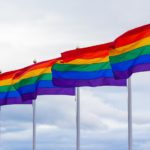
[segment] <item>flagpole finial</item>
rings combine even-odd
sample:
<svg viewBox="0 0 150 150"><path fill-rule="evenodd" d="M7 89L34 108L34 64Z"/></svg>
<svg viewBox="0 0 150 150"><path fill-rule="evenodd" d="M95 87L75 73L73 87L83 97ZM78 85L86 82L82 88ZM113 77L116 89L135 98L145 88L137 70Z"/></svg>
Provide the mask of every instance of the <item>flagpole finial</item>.
<svg viewBox="0 0 150 150"><path fill-rule="evenodd" d="M76 50L79 49L79 45L78 47L77 45Z"/></svg>
<svg viewBox="0 0 150 150"><path fill-rule="evenodd" d="M34 58L33 63L36 64L37 62L36 58L35 60Z"/></svg>

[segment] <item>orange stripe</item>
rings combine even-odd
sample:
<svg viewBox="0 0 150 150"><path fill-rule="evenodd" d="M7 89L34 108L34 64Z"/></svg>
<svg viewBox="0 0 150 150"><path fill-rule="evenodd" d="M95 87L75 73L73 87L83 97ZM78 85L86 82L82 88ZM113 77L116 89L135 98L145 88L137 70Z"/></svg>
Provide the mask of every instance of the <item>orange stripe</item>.
<svg viewBox="0 0 150 150"><path fill-rule="evenodd" d="M10 85L13 84L17 83L24 79L31 78L37 76L39 76L46 73L51 73L51 67L47 67L45 68L34 70L32 70L28 72L27 71L25 75L24 73L21 77L20 75L20 78L11 78L3 80L0 81L0 86Z"/></svg>
<svg viewBox="0 0 150 150"><path fill-rule="evenodd" d="M103 44L89 47L81 48L79 48L75 50L65 52L61 54L62 56L62 58L63 62L67 62L77 59L92 59L100 57L99 58L107 57L108 55L108 53L110 49L110 45L112 45L112 43L105 43L107 44Z"/></svg>
<svg viewBox="0 0 150 150"><path fill-rule="evenodd" d="M134 29L127 32L123 34L115 40L114 45L115 43L115 47L118 47L116 48L123 46L128 45L126 44L130 44L134 42L138 41L142 39L150 36L150 24L148 25Z"/></svg>
<svg viewBox="0 0 150 150"><path fill-rule="evenodd" d="M111 50L110 52L110 56L113 56L120 55L133 50L138 48L141 47L148 45L150 45L150 37L147 37L147 38L140 40L131 44L127 45L117 48Z"/></svg>
<svg viewBox="0 0 150 150"><path fill-rule="evenodd" d="M103 57L105 58L101 58L87 59L75 59L71 61L64 63L60 61L56 63L60 64L62 63L63 64L90 64L99 63L108 62L109 61L109 57Z"/></svg>
<svg viewBox="0 0 150 150"><path fill-rule="evenodd" d="M43 68L50 67L57 61L61 59L59 58L55 58L57 59L47 60L49 61L40 62L36 64L34 64L24 68L12 71L0 74L0 81L3 80L13 78L18 78L27 73L28 72L32 71L33 70L41 69Z"/></svg>

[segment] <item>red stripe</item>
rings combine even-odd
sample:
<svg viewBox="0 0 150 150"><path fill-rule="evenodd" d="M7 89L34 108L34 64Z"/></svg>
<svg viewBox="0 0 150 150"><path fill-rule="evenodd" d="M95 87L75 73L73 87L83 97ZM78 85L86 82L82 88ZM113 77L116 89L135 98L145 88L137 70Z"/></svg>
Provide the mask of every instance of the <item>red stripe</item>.
<svg viewBox="0 0 150 150"><path fill-rule="evenodd" d="M13 77L17 71L18 70L13 70L15 71L11 71L4 73L0 74L0 80L8 79Z"/></svg>
<svg viewBox="0 0 150 150"><path fill-rule="evenodd" d="M63 63L64 62L68 62L72 60L79 59L87 59L102 58L108 56L108 54L110 47L113 44L111 43L107 43L105 44L99 45L88 47L82 48L78 48L74 50L68 51L61 54L62 56Z"/></svg>
<svg viewBox="0 0 150 150"><path fill-rule="evenodd" d="M140 40L142 39L150 36L150 24L143 26L130 30L123 34L114 41L114 44L115 48L116 48L127 45Z"/></svg>
<svg viewBox="0 0 150 150"><path fill-rule="evenodd" d="M13 78L15 79L20 77L26 73L34 70L43 68L50 67L57 61L61 59L60 58L56 58L56 59L49 60L41 62L28 66L24 68L8 72L0 74L0 80L3 80Z"/></svg>

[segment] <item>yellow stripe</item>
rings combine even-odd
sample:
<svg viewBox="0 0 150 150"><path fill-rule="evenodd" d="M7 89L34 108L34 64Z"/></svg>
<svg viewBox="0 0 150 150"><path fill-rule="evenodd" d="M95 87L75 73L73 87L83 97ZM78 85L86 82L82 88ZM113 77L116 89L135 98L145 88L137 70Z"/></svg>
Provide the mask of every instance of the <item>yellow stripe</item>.
<svg viewBox="0 0 150 150"><path fill-rule="evenodd" d="M70 61L64 64L90 64L95 63L108 62L109 60L108 56L104 58L100 58L88 59L77 59ZM61 62L56 62L59 63L61 64Z"/></svg>
<svg viewBox="0 0 150 150"><path fill-rule="evenodd" d="M117 48L110 51L110 56L114 56L118 55L131 51L140 47L147 46L145 45L150 45L150 37L145 38L143 39L128 45Z"/></svg>
<svg viewBox="0 0 150 150"><path fill-rule="evenodd" d="M12 78L5 80L1 80L0 82L0 86L4 86L14 84L20 82L21 80L33 77L38 76L44 73L51 73L51 67L47 67L49 68L44 68L30 71L25 74L23 74L20 78L16 79L12 79Z"/></svg>

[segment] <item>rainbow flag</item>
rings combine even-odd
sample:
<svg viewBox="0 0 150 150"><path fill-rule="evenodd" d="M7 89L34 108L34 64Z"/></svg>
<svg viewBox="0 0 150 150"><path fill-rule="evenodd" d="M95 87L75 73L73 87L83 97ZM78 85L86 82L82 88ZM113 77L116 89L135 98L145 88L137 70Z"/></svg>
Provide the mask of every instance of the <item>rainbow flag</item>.
<svg viewBox="0 0 150 150"><path fill-rule="evenodd" d="M19 93L18 92L14 87L5 85L3 86L2 86L4 79L5 81L7 80L8 82L8 79L14 76L17 71L16 69L16 71L12 71L1 74L0 75L0 106L5 105L20 104L32 104L32 100L22 101L22 99ZM17 95L17 97L11 96L14 95L12 94ZM12 92L9 92L10 91Z"/></svg>
<svg viewBox="0 0 150 150"><path fill-rule="evenodd" d="M19 101L21 102L28 103L28 101L33 100L37 98L37 95L75 95L75 89L73 88L60 88L53 85L52 81L52 77L51 68L54 63L60 59L58 58L56 59L50 60L42 62L17 70L0 74L0 105L9 104L13 104L18 102Z"/></svg>
<svg viewBox="0 0 150 150"><path fill-rule="evenodd" d="M135 29L129 31L125 33L116 39L112 45L112 49L110 51L110 60L113 72L114 72L114 76L118 79L126 79L132 75L132 73L147 71L150 71L150 24L144 26L142 26Z"/></svg>
<svg viewBox="0 0 150 150"><path fill-rule="evenodd" d="M106 44L89 47L84 48L80 48L66 52L62 53L62 57L60 58L63 60L59 60L56 64L53 65L52 69L53 79L53 83L58 86L64 87L71 87L90 86L92 87L97 86L103 86L107 85L116 86L125 86L126 84L126 80L115 80L113 76L113 72L112 72L110 63L109 62L109 52L108 52L110 44L112 43L108 43Z"/></svg>

